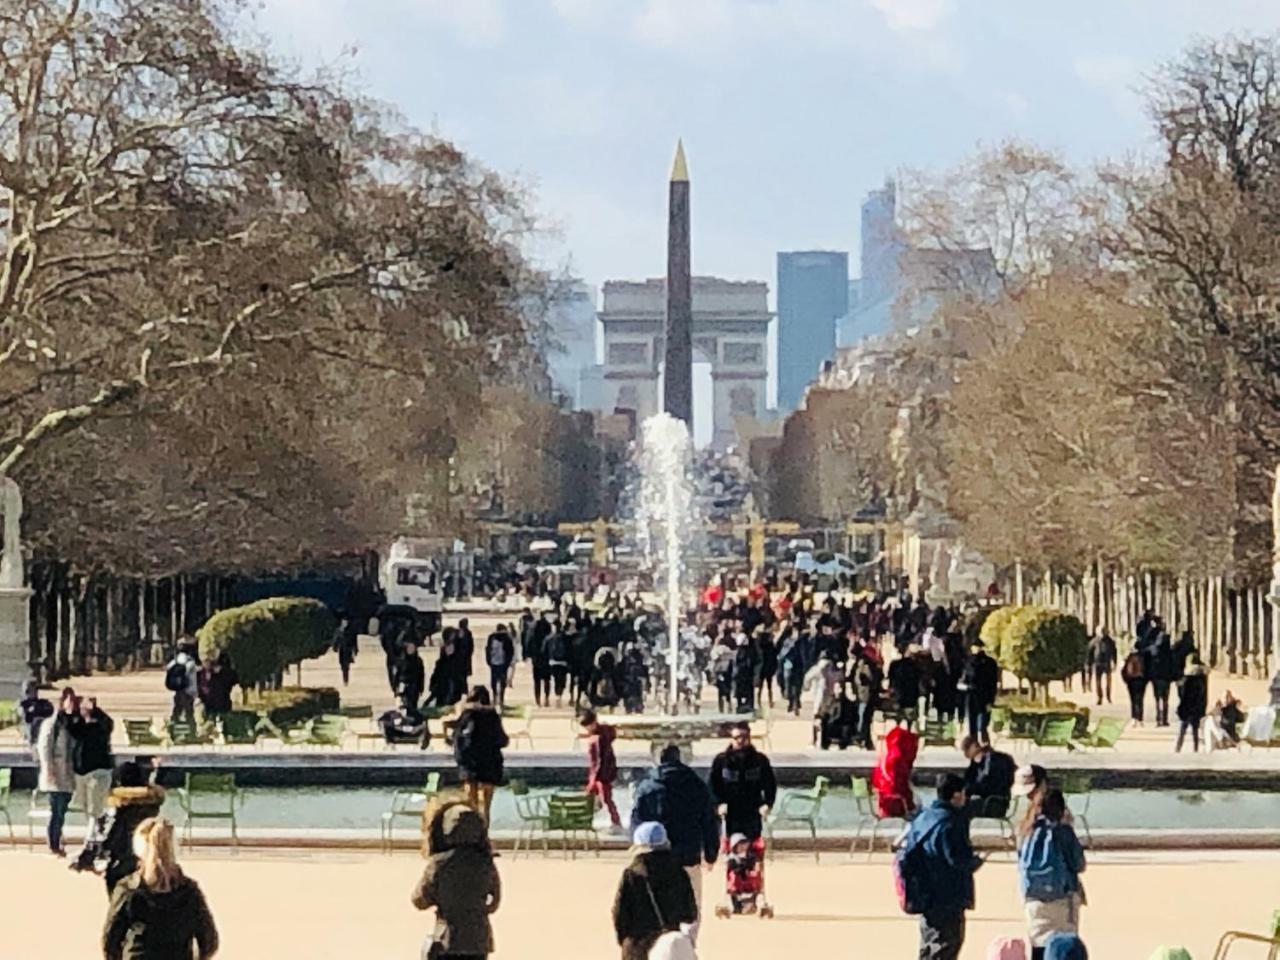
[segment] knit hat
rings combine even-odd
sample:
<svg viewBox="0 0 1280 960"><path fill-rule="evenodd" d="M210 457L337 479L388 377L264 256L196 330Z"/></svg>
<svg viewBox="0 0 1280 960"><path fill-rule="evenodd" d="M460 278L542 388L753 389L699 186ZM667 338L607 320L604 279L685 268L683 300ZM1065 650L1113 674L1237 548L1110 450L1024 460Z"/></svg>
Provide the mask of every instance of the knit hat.
<svg viewBox="0 0 1280 960"><path fill-rule="evenodd" d="M669 841L666 829L662 823L654 821L638 824L633 834L633 847L642 850L665 849L669 847Z"/></svg>

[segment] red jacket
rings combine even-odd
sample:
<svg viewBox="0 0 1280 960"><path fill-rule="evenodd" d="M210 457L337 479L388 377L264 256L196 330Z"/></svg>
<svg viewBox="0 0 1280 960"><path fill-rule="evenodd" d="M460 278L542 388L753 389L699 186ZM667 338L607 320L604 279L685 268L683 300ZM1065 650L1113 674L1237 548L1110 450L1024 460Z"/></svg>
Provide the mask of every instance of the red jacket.
<svg viewBox="0 0 1280 960"><path fill-rule="evenodd" d="M884 739L885 750L872 774L871 783L875 791L879 817L902 817L914 808L914 800L911 788L911 773L918 750L919 736L913 732L901 727L893 727Z"/></svg>
<svg viewBox="0 0 1280 960"><path fill-rule="evenodd" d="M612 785L616 779L618 770L613 744L616 737L616 729L605 724L598 724L597 733L588 739L588 783L598 782Z"/></svg>

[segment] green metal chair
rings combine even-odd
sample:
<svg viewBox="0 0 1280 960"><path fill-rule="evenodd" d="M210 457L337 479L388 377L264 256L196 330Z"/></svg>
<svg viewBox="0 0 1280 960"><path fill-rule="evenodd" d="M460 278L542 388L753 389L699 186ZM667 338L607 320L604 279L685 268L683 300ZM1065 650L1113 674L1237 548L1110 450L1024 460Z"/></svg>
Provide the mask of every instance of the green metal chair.
<svg viewBox="0 0 1280 960"><path fill-rule="evenodd" d="M817 826L823 800L829 789L829 778L817 775L812 788L805 790L793 790L785 792L765 825L766 835L769 840L769 853L773 855L773 837L775 829L780 826L803 826L810 832L815 860L820 862L820 852L817 842Z"/></svg>
<svg viewBox="0 0 1280 960"><path fill-rule="evenodd" d="M538 834L543 834L544 842L549 816L548 794L533 794L524 780L513 779L508 786L514 798L516 813L520 824L512 851L513 858L517 856L523 842L526 852L531 849L533 841Z"/></svg>
<svg viewBox="0 0 1280 960"><path fill-rule="evenodd" d="M1033 739L1036 746L1042 748L1061 748L1067 750L1074 750L1073 741L1077 722L1074 717L1056 718L1051 717L1045 720L1038 733Z"/></svg>
<svg viewBox="0 0 1280 960"><path fill-rule="evenodd" d="M424 785L421 791L398 790L394 792L390 809L383 813L381 819L381 847L384 852L390 853L393 847L393 834L395 822L401 819L412 819L420 824L427 804L431 798L439 792L442 775L438 772L427 773Z"/></svg>
<svg viewBox="0 0 1280 960"><path fill-rule="evenodd" d="M340 748L348 732L348 722L346 717L341 715L326 715L314 717L308 726L306 738L300 742L306 745L321 746Z"/></svg>
<svg viewBox="0 0 1280 960"><path fill-rule="evenodd" d="M166 726L168 743L173 747L188 746L207 746L213 743L212 736L197 724L183 720L170 720Z"/></svg>
<svg viewBox="0 0 1280 960"><path fill-rule="evenodd" d="M235 774L209 773L186 773L184 784L177 792L179 804L185 815L183 826L183 836L186 843L191 841L193 823L198 820L229 821L233 847L238 847L238 835L236 811L237 804L243 805L243 793L237 785Z"/></svg>
<svg viewBox="0 0 1280 960"><path fill-rule="evenodd" d="M1018 798L988 796L969 800L968 810L971 821L991 821L997 825L1002 842L1007 843L1011 852L1016 852L1017 846L1016 830L1013 820Z"/></svg>
<svg viewBox="0 0 1280 960"><path fill-rule="evenodd" d="M156 733L151 719L137 718L125 718L124 723L129 747L149 747L164 746L166 742L163 736Z"/></svg>
<svg viewBox="0 0 1280 960"><path fill-rule="evenodd" d="M1067 772L1057 779L1055 784L1060 788L1068 801L1068 805L1077 828L1084 832L1084 845L1092 845L1092 837L1088 817L1093 785L1092 778L1086 775Z"/></svg>
<svg viewBox="0 0 1280 960"><path fill-rule="evenodd" d="M871 833L868 846L867 859L871 861L881 827L886 824L897 823L905 825L907 821L905 816L882 816L873 790L867 778L852 776L851 781L853 798L858 817L853 840L850 849L850 858L855 855L863 832L867 825L871 825ZM903 798L904 811L908 807L907 798ZM913 797L910 804L914 804Z"/></svg>
<svg viewBox="0 0 1280 960"><path fill-rule="evenodd" d="M533 706L527 705L504 707L502 711L502 718L521 721L520 725L506 731L512 747L519 740L527 740L530 750L534 749L534 742L532 734L532 724L534 717Z"/></svg>
<svg viewBox="0 0 1280 960"><path fill-rule="evenodd" d="M570 855L570 844L574 840L581 837L584 853L591 846L599 855L599 837L594 827L595 797L588 794L552 794L547 799L547 821L545 837L553 833L560 833L566 860Z"/></svg>
<svg viewBox="0 0 1280 960"><path fill-rule="evenodd" d="M223 743L227 745L257 745L259 741L259 717L255 712L247 711L233 711L221 716L221 731Z"/></svg>
<svg viewBox="0 0 1280 960"><path fill-rule="evenodd" d="M19 720L19 712L17 704L11 700L0 700L0 729L18 725Z"/></svg>
<svg viewBox="0 0 1280 960"><path fill-rule="evenodd" d="M1078 746L1089 749L1115 749L1119 740L1127 727L1127 721L1119 718L1109 717L1102 717L1097 722L1093 730L1075 741Z"/></svg>
<svg viewBox="0 0 1280 960"><path fill-rule="evenodd" d="M9 810L9 806L11 795L12 770L3 767L0 771L0 813L6 821L12 846L17 845Z"/></svg>
<svg viewBox="0 0 1280 960"><path fill-rule="evenodd" d="M988 726L988 733L993 742L998 737L1007 732L1010 726L1011 712L1007 707L992 706Z"/></svg>
<svg viewBox="0 0 1280 960"><path fill-rule="evenodd" d="M958 727L954 721L941 722L937 721L925 721L923 736L923 746L942 746L955 747L958 736Z"/></svg>
<svg viewBox="0 0 1280 960"><path fill-rule="evenodd" d="M336 713L353 720L358 719L372 720L373 716L373 708L371 704L355 704L339 707Z"/></svg>

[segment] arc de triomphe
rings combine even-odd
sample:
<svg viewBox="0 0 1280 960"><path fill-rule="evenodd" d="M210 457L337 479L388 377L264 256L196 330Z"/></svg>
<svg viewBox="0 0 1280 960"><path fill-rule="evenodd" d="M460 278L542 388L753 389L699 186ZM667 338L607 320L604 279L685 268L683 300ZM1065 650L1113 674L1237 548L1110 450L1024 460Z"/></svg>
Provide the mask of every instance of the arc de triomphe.
<svg viewBox="0 0 1280 960"><path fill-rule="evenodd" d="M712 447L723 450L735 441L734 416L763 417L766 408L768 364L767 334L772 315L768 310L767 284L758 281L738 282L706 277L692 278L693 345L695 361L710 362L713 385ZM660 369L664 355L666 295L664 278L641 281L608 281L604 284L602 306L599 315L604 335L604 406L610 410L633 410L640 421L661 410Z"/></svg>

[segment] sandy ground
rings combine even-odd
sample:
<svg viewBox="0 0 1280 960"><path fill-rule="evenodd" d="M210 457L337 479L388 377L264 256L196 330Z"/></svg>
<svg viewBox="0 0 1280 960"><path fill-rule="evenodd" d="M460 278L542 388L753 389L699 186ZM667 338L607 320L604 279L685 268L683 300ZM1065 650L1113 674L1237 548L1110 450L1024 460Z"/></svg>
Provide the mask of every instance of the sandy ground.
<svg viewBox="0 0 1280 960"><path fill-rule="evenodd" d="M128 675L77 677L67 681L83 694L96 695L107 711L117 717L167 717L172 697L164 688L161 669ZM302 665L302 682L309 686L331 686L342 689L343 703L373 705L376 713L394 705L386 682L384 656L375 639L365 638L348 686L343 690L335 654ZM1154 706L1148 696L1148 724L1142 728L1129 728L1121 742L1119 755L1105 754L1118 764L1143 762L1140 755L1172 754L1175 729L1156 729L1153 724ZM580 751L569 707L540 709L533 724L534 746L538 751ZM810 723L804 718L793 718L779 711L770 739L772 752L793 753L810 749ZM1249 705L1268 702L1267 681L1214 675L1210 679L1210 702L1230 688ZM507 702L520 705L533 702L531 673L527 664L520 664ZM509 615L471 614L471 626L479 644L500 620L517 620L518 612ZM1102 708L1103 714L1128 718L1128 704L1125 690L1117 674L1113 686L1114 704ZM1055 688L1055 696L1073 697L1099 714L1093 696L1079 692L1071 694ZM488 673L481 654L477 652L473 682L488 683ZM648 744L633 742L619 743L620 752L646 753ZM711 755L723 747L717 742L700 743L697 753ZM430 649L424 651L428 676L437 651ZM704 689L704 702L714 710L714 689ZM9 730L0 739L15 742L17 730ZM117 740L124 745L123 724L117 724ZM522 741L513 750L529 750L528 744ZM458 615L449 615L445 623L456 624ZM442 740L437 737L433 749L444 749ZM377 743L363 742L366 749L377 749ZM1260 751L1255 758L1260 761L1271 752ZM345 746L356 750L354 737ZM1170 710L1176 709L1176 692ZM291 671L289 683L297 682Z"/></svg>
<svg viewBox="0 0 1280 960"><path fill-rule="evenodd" d="M417 857L406 853L394 857L301 859L255 855L192 854L184 866L205 888L224 941L219 957L241 960L293 956L316 960L331 958L415 959L431 922L407 902L419 869ZM1200 960L1208 959L1221 932L1234 928L1263 932L1276 905L1274 882L1280 860L1274 857L1217 859L1209 855L1197 858L1132 858L1095 862L1086 875L1090 905L1085 909L1082 932L1094 958L1144 960L1158 944L1183 944ZM770 865L769 885L779 915L771 922L749 917L707 921L700 946L701 960L739 960L782 956L902 958L915 956L916 924L897 910L887 861L853 865L835 856L818 866L805 859L782 859ZM617 955L609 920L612 897L623 858L573 860L501 858L505 900L496 917L497 958L597 960ZM18 957L17 944L58 943L57 956L80 960L100 955L97 944L106 901L98 878L70 875L61 862L40 854L0 852L0 901L5 905L3 958ZM993 937L1021 935L1023 926L1012 865L992 862L979 873L978 909L972 912L964 960L981 960ZM1231 960L1266 957L1263 947L1231 952ZM721 888L719 872L706 880L708 894Z"/></svg>

